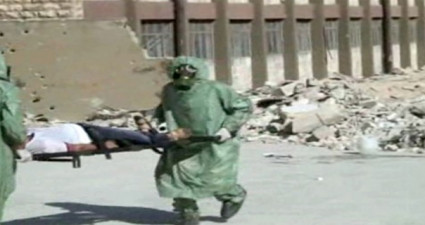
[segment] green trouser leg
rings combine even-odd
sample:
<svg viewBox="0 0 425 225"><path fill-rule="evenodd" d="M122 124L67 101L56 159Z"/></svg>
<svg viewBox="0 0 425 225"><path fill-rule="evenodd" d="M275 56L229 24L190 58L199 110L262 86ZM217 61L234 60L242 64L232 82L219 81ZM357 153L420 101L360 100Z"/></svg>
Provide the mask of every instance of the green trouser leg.
<svg viewBox="0 0 425 225"><path fill-rule="evenodd" d="M244 188L240 185L238 185L240 184L236 185L231 188L224 193L219 193L215 194L215 197L217 200L222 202L229 201L236 203L243 202L246 196L246 192Z"/></svg>
<svg viewBox="0 0 425 225"><path fill-rule="evenodd" d="M196 201L192 199L182 198L175 198L174 201L173 205L176 212L177 211L188 210L192 210L197 211L198 209L197 203Z"/></svg>
<svg viewBox="0 0 425 225"><path fill-rule="evenodd" d="M3 215L5 205L6 199L7 198L0 198L0 223L1 223Z"/></svg>

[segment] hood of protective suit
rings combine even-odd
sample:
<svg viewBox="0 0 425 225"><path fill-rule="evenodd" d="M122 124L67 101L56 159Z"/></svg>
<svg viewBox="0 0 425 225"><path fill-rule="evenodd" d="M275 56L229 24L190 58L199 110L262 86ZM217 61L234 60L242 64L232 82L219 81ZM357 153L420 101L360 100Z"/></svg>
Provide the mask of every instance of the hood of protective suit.
<svg viewBox="0 0 425 225"><path fill-rule="evenodd" d="M4 55L0 53L0 79L4 80L8 80L9 78L9 76L7 66L5 60Z"/></svg>
<svg viewBox="0 0 425 225"><path fill-rule="evenodd" d="M181 66L184 65L190 65L197 69L197 72L195 76L195 79L199 80L204 79L208 79L209 75L209 71L207 65L204 61L204 60L198 58L185 56L179 56L172 61L168 69L168 75L170 79L173 79L173 75L175 70Z"/></svg>

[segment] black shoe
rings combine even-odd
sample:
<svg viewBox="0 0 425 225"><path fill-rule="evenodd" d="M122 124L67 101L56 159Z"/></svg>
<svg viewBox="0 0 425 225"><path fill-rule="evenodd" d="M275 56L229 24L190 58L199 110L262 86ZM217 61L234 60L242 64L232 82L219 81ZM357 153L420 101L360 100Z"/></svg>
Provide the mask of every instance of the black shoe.
<svg viewBox="0 0 425 225"><path fill-rule="evenodd" d="M238 213L242 206L246 198L247 194L247 193L244 189L243 196L243 200L237 203L233 202L230 200L223 201L223 202L220 214L222 218L226 220L229 219Z"/></svg>
<svg viewBox="0 0 425 225"><path fill-rule="evenodd" d="M181 212L178 219L175 224L178 225L199 225L200 223L200 216L199 212L195 211L197 212L189 211L191 212Z"/></svg>

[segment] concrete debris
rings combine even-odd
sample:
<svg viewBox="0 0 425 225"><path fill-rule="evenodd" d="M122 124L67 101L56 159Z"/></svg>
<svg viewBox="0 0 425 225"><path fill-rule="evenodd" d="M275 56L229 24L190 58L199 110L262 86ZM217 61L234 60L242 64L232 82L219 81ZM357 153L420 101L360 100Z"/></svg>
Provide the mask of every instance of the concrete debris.
<svg viewBox="0 0 425 225"><path fill-rule="evenodd" d="M329 148L329 149L342 151L349 150L354 150L368 154L379 150L388 151L408 151L418 153L422 153L425 148L425 96L425 87L416 85L415 91L407 91L401 87L423 82L425 79L421 73L413 79L408 75L384 75L361 80L356 80L348 76L332 74L329 78L321 80L309 79L302 81L287 81L281 85L272 83L245 93L252 101L254 105L254 115L240 131L240 135L247 141L261 141L267 143L275 143L282 142ZM136 129L134 116L145 116L149 121L153 114L151 109L147 111L116 109L103 107L93 114L88 116L85 122L102 126L117 127ZM60 123L64 121L49 119L42 115L34 115L26 114L25 124L45 124ZM397 95L397 99L390 97ZM33 97L38 97L35 92Z"/></svg>
<svg viewBox="0 0 425 225"><path fill-rule="evenodd" d="M315 139L319 141L325 139L329 138L330 137L335 137L336 131L337 130L333 127L327 126L323 126L313 131L312 135Z"/></svg>
<svg viewBox="0 0 425 225"><path fill-rule="evenodd" d="M287 82L280 86L269 86L260 88L248 93L257 107L253 119L248 123L242 136L249 140L261 140L265 137L279 137L284 142L329 148L335 150L354 150L368 154L381 150L386 151L407 151L421 153L425 146L425 97L418 97L412 98L413 94L409 93L405 95L396 93L390 86L381 86L369 83L377 82L389 83L396 82L397 85L414 83L424 78L420 77L413 82L408 75L398 76L394 75L379 76L361 80L355 80L348 76L334 75L326 79L320 80L308 79L304 81ZM424 91L419 85L408 92L418 91L417 96L421 96ZM399 96L396 100L378 88L392 90L391 94ZM388 98L378 98L383 96Z"/></svg>

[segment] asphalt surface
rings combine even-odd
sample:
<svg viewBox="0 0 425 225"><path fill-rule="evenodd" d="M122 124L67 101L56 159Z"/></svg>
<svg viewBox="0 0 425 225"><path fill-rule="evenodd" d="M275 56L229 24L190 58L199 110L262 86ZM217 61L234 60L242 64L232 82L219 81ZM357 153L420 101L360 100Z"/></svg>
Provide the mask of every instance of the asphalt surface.
<svg viewBox="0 0 425 225"><path fill-rule="evenodd" d="M234 225L359 225L425 225L425 158L419 155L405 155L363 156L339 153L321 149L279 144L248 143L243 145L240 167L240 182L248 191L248 198L240 213L225 224ZM3 225L75 225L92 224L113 225L136 224L171 224L175 216L171 211L171 200L159 198L154 185L153 172L158 156L149 150L135 153L121 153L113 154L113 160L107 160L102 156L84 156L81 169L73 169L69 163L47 162L35 162L20 164L17 181L17 189L8 201ZM212 199L200 200L202 215L202 224L224 224L219 217L220 203ZM268 153L273 153L274 157L264 157Z"/></svg>

